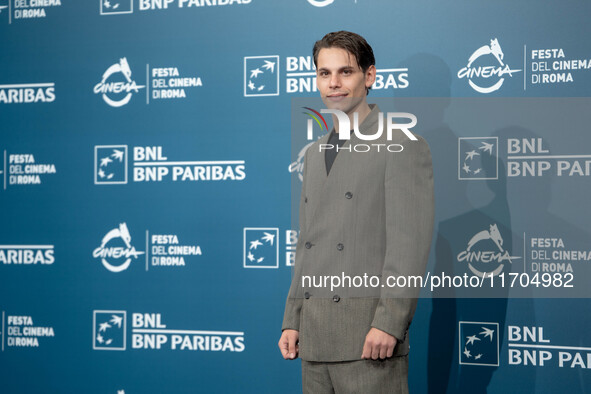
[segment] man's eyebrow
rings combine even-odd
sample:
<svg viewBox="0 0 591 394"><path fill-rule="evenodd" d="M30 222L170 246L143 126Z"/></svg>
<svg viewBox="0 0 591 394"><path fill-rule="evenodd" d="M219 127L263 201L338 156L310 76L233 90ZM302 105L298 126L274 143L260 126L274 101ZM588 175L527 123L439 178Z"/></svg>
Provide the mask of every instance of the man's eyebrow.
<svg viewBox="0 0 591 394"><path fill-rule="evenodd" d="M340 67L337 71L353 70L354 68L354 66L348 65L346 66ZM329 69L322 67L317 69L317 72L324 71L330 71Z"/></svg>

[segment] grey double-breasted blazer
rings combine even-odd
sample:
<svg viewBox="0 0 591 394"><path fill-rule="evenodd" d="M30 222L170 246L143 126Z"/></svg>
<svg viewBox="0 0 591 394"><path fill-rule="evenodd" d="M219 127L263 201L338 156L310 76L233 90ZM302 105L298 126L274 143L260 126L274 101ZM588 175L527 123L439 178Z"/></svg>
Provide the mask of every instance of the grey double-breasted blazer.
<svg viewBox="0 0 591 394"><path fill-rule="evenodd" d="M286 304L282 328L299 330L299 354L302 359L310 361L340 361L361 359L365 337L372 326L398 338L395 355L408 354L408 331L416 306L419 287L393 287L385 285L388 276L423 276L428 258L432 235L434 215L433 179L431 157L428 145L420 136L415 142L399 131L394 131L391 141L387 141L384 120L384 132L378 141L362 141L353 134L339 152L328 176L325 164L325 152L320 150L320 146L327 143L328 134L311 145L306 152L299 214L300 232L297 244L294 272ZM371 111L359 128L362 134L374 134L378 127L379 107L371 105ZM353 278L350 287L319 287L319 280L330 275ZM381 283L375 287L377 281L357 287L354 277L377 276ZM376 145L368 153L363 145L384 144L378 153ZM391 150L399 150L394 144L399 144L404 148L400 153L389 152L386 146L391 145ZM354 145L358 151L345 149Z"/></svg>

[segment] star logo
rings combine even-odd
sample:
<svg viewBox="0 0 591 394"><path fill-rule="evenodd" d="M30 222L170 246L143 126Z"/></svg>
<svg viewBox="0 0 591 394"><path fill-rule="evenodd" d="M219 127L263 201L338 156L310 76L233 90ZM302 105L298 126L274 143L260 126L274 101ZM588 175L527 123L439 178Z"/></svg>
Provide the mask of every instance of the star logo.
<svg viewBox="0 0 591 394"><path fill-rule="evenodd" d="M460 137L458 141L458 179L463 180L475 180L498 179L498 137Z"/></svg>
<svg viewBox="0 0 591 394"><path fill-rule="evenodd" d="M93 314L93 350L126 350L126 311L95 310Z"/></svg>
<svg viewBox="0 0 591 394"><path fill-rule="evenodd" d="M244 97L255 96L274 96L279 95L279 56L273 55L271 56L253 56L244 58Z"/></svg>
<svg viewBox="0 0 591 394"><path fill-rule="evenodd" d="M132 0L100 0L100 15L105 15L128 14L133 13L133 4Z"/></svg>
<svg viewBox="0 0 591 394"><path fill-rule="evenodd" d="M100 145L95 147L95 166L94 183L99 185L120 184L127 184L127 145Z"/></svg>
<svg viewBox="0 0 591 394"><path fill-rule="evenodd" d="M459 321L459 363L462 364L486 366L499 366L499 339L498 337L499 327L498 323L484 322L477 322Z"/></svg>
<svg viewBox="0 0 591 394"><path fill-rule="evenodd" d="M251 78L257 78L258 75L262 73L262 71L258 68L257 68L251 71ZM252 83L252 79L251 81L248 82Z"/></svg>
<svg viewBox="0 0 591 394"><path fill-rule="evenodd" d="M278 228L244 228L244 259L243 264L244 268L278 268L279 254L278 243L277 241L279 234Z"/></svg>

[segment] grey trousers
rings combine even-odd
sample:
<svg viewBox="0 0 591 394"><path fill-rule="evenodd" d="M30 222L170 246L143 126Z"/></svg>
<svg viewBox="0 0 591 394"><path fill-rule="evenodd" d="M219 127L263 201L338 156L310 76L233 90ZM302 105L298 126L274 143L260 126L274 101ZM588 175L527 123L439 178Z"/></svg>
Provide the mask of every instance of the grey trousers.
<svg viewBox="0 0 591 394"><path fill-rule="evenodd" d="M381 360L364 360L341 362L315 362L302 360L302 372L303 394L310 394L408 394L408 355Z"/></svg>

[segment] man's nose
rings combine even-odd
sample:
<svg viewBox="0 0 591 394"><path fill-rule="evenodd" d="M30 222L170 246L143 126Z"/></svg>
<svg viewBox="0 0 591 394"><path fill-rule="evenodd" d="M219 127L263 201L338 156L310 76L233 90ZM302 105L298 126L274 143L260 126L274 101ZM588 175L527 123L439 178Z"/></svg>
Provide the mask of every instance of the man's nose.
<svg viewBox="0 0 591 394"><path fill-rule="evenodd" d="M340 76L336 73L332 75L330 79L330 87L332 88L336 88L340 87Z"/></svg>

